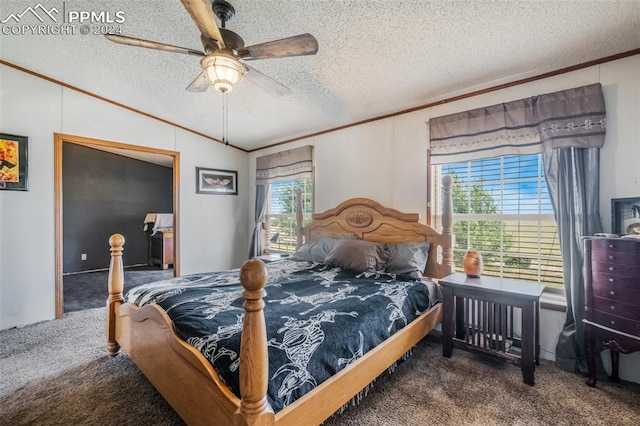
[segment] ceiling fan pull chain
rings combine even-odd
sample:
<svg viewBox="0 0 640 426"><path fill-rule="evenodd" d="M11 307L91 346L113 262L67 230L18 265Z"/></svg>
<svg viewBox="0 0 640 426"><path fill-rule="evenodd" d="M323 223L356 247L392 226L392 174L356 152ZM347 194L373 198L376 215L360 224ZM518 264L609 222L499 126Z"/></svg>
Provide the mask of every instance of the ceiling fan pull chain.
<svg viewBox="0 0 640 426"><path fill-rule="evenodd" d="M223 111L222 115L223 119L223 135L222 139L226 146L229 144L228 137L228 114L227 93L225 92L223 93L222 94L222 99Z"/></svg>

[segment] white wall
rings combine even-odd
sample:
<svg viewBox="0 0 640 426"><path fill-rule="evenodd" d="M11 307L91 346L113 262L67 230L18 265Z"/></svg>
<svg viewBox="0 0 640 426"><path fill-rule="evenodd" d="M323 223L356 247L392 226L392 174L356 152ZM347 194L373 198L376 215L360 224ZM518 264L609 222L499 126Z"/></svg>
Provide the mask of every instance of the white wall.
<svg viewBox="0 0 640 426"><path fill-rule="evenodd" d="M59 132L62 113L61 98L62 88L40 79L24 78L25 74L0 66L0 129L5 133L27 136L29 145L28 155L29 167L28 192L16 191L0 191L0 208L3 219L0 223L0 243L2 256L0 260L0 329L54 318L54 208L53 165L53 132ZM15 96L19 90L21 96Z"/></svg>
<svg viewBox="0 0 640 426"><path fill-rule="evenodd" d="M255 180L255 158L273 152L303 145L314 145L315 189L315 212L323 211L348 198L359 196L369 197L398 210L420 213L423 222L426 214L426 156L428 145L428 129L426 123L430 118L490 105L600 82L603 88L607 110L608 129L604 147L601 151L600 208L605 230L610 230L610 198L635 197L640 195L640 85L640 55L632 57L465 99L406 114L345 129L298 141L294 143L251 153L249 168L251 181ZM544 310L540 313L542 357L553 359L558 335L564 321L564 314L554 311ZM620 375L624 379L640 382L640 353L621 356ZM256 194L252 188L252 200ZM432 100L425 99L425 105ZM249 221L253 223L252 212Z"/></svg>
<svg viewBox="0 0 640 426"><path fill-rule="evenodd" d="M181 249L181 274L237 268L248 258L250 233L244 220L249 214L247 157L246 153L177 129L175 150L181 152L180 215ZM238 196L201 194L195 192L195 166L212 167L227 170L238 170Z"/></svg>
<svg viewBox="0 0 640 426"><path fill-rule="evenodd" d="M53 139L55 132L180 152L180 254L182 274L238 267L247 258L249 233L244 220L239 223L238 218L249 217L248 205L247 154L163 123L5 66L0 66L0 128L2 132L29 137L29 192L0 191L0 329L52 319L54 315L55 254L54 249L54 184ZM195 166L204 166L238 171L238 196L195 194ZM96 241L103 246L108 250L107 241Z"/></svg>

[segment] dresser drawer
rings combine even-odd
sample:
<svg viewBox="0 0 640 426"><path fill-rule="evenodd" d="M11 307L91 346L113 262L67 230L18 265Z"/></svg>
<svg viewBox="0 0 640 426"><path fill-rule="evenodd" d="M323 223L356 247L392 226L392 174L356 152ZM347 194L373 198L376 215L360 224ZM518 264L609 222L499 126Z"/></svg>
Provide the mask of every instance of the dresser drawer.
<svg viewBox="0 0 640 426"><path fill-rule="evenodd" d="M602 273L593 275L592 285L593 295L599 297L611 299L623 300L630 304L640 304L640 284L635 278L627 277L620 277Z"/></svg>
<svg viewBox="0 0 640 426"><path fill-rule="evenodd" d="M618 317L614 315L596 310L594 310L591 316L591 320L594 322L618 331L640 337L640 321L634 321L629 319Z"/></svg>
<svg viewBox="0 0 640 426"><path fill-rule="evenodd" d="M618 317L630 319L636 321L640 321L640 304L631 304L623 303L627 299L619 300L613 300L597 297L593 297L593 309L598 311L607 313Z"/></svg>
<svg viewBox="0 0 640 426"><path fill-rule="evenodd" d="M634 253L640 257L640 241L620 239L601 239L595 238L591 240L591 242L593 251L605 251Z"/></svg>
<svg viewBox="0 0 640 426"><path fill-rule="evenodd" d="M630 277L615 275L607 271L603 272L592 273L592 284L594 288L616 289L621 290L625 289L640 292L640 280L636 277Z"/></svg>
<svg viewBox="0 0 640 426"><path fill-rule="evenodd" d="M591 255L592 261L597 262L606 262L613 263L621 265L629 265L634 266L640 264L640 254L628 252L600 251L593 250Z"/></svg>
<svg viewBox="0 0 640 426"><path fill-rule="evenodd" d="M611 275L628 277L633 278L637 281L640 281L638 278L640 277L640 264L637 263L633 265L627 264L621 264L609 262L602 262L592 261L591 266L592 271L594 275L597 273L605 273Z"/></svg>

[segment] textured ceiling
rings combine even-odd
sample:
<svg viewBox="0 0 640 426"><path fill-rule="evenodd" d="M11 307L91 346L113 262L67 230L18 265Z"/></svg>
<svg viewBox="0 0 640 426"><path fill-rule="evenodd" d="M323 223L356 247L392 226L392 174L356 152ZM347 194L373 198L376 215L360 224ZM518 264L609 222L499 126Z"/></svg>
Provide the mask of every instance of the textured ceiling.
<svg viewBox="0 0 640 426"><path fill-rule="evenodd" d="M347 1L297 0L229 0L237 14L226 26L250 45L308 32L318 38L319 52L313 56L252 61L250 65L291 89L290 95L278 96L267 93L248 80L241 81L229 95L229 143L248 151L284 140L415 107L459 93L523 78L640 48L640 1L486 1L366 0ZM222 95L212 88L200 94L183 90L200 72L199 58L184 55L115 44L98 35L80 33L61 35L3 34L0 38L0 55L3 60L221 140L222 136ZM119 0L1 0L0 21L38 4L61 11L109 11L114 18L119 10L126 21L120 26L124 35L200 50L199 31L178 0L129 1ZM24 15L19 24L40 24L33 15Z"/></svg>

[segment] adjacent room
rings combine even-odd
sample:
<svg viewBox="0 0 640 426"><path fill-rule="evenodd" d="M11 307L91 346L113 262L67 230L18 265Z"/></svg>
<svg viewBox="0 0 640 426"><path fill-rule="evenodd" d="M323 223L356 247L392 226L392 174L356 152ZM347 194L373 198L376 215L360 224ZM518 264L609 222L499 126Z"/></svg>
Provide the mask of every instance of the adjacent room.
<svg viewBox="0 0 640 426"><path fill-rule="evenodd" d="M98 424L235 425L602 424L638 425L640 418L640 30L640 0L474 1L331 0L160 0L149 2L74 0L6 0L0 8L0 424Z"/></svg>

